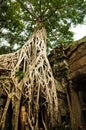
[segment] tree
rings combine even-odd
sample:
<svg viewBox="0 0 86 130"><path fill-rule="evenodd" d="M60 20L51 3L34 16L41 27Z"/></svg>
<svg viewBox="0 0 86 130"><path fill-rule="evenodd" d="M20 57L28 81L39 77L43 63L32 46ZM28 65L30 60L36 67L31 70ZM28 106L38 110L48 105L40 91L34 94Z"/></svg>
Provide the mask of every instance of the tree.
<svg viewBox="0 0 86 130"><path fill-rule="evenodd" d="M10 102L12 105L12 112L13 110L12 119L12 124L11 129L16 130L18 130L19 126L19 120L20 122L21 130L27 129L36 130L40 129L41 128L46 129L44 130L52 129L57 126L58 122L58 108L57 87L57 83L53 76L52 71L47 58L46 53L46 29L41 25L39 26L38 26L33 34L23 47L19 50L17 52L5 55L1 55L0 58L0 69L1 73L2 73L0 77L1 81L0 83L1 87L5 91L7 100L6 101L2 114L0 122L0 130L4 130L6 125L6 118L8 110L10 106ZM4 76L6 77L3 77L3 69L4 71ZM10 73L7 72L11 71L10 72ZM20 117L18 116L21 115Z"/></svg>
<svg viewBox="0 0 86 130"><path fill-rule="evenodd" d="M31 0L33 1L27 0L14 0L4 1L2 0L0 4L0 24L1 32L0 39L1 43L4 43L3 39L5 39L9 44L8 46L2 44L1 47L1 53L3 53L10 52L14 50L14 46L17 45L20 47L26 41L33 31L36 26L37 22L42 23L45 27L47 31L47 46L52 48L53 47L60 43L68 44L72 42L73 38L72 39L73 34L69 29L73 23L74 24L82 23L86 13L86 2L83 0L60 0L62 1L56 0L37 0L39 1Z"/></svg>
<svg viewBox="0 0 86 130"><path fill-rule="evenodd" d="M1 130L5 129L6 116L11 102L13 111L12 118L13 121L11 126L13 130L18 130L19 124L19 120L21 125L21 129L25 129L37 130L42 127L42 128L46 130L51 129L51 130L58 126L58 108L57 87L57 83L53 76L52 71L47 58L46 53L46 43L47 35L50 36L52 32L54 34L60 36L59 31L61 31L64 35L64 39L69 37L70 33L66 34L68 31L69 26L71 22L69 21L74 20L75 24L76 23L76 19L73 17L68 9L73 5L73 7L77 7L78 7L78 5L74 0L69 2L68 0L65 4L65 1L63 0L59 2L58 0L56 1L52 0L51 2L47 0L47 2L41 0L36 2L35 0L30 1L22 0L23 1L19 0L13 2L11 1L7 2L7 8L8 6L12 14L11 18L9 15L9 10L5 17L1 17L6 19L6 16L10 17L11 22L10 23L10 31L14 32L13 31L17 28L20 33L20 31L19 27L23 27L20 21L22 20L22 23L26 24L25 26L27 31L27 18L32 21L30 22L29 20L29 27L32 26L34 30L34 33L21 49L14 53L9 54L0 56L0 62L1 74L6 76L8 77L0 77L1 79L1 83L0 81L1 86L5 92L6 94L6 100L7 98L0 122L0 126ZM77 14L81 14L81 12L83 12L82 8L78 8L79 12L75 10L76 13ZM77 22L81 22L78 17L77 16ZM72 7L70 11L75 11ZM12 43L15 39L16 38L10 40L12 40ZM69 11L69 15L68 16L67 11ZM83 3L81 7L84 7ZM20 16L21 20L18 20ZM76 1L80 4L78 0ZM52 41L51 36L50 41ZM64 7L65 11L63 12ZM51 30L52 29L51 33L49 33ZM57 26L58 24L58 28L56 28ZM4 82L3 84L3 80L4 78ZM56 17L56 19L53 18ZM7 26L7 24L4 25ZM26 17L26 22L25 20ZM54 21L57 20L59 21ZM15 25L14 23L15 20ZM20 117L18 116L21 115ZM47 33L46 32L47 29ZM66 29L66 33L65 32Z"/></svg>

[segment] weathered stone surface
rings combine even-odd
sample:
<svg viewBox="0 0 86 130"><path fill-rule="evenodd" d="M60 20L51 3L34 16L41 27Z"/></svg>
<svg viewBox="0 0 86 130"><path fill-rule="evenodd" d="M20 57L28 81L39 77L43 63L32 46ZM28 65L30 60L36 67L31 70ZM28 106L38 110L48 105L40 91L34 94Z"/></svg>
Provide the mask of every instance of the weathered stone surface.
<svg viewBox="0 0 86 130"><path fill-rule="evenodd" d="M65 109L65 107L62 111L63 105L63 104L67 105L64 101L66 101L63 99L62 101L63 93L65 93L66 94L68 106L69 112L70 110L70 115L71 123L73 130L79 130L77 129L81 126L83 126L83 130L86 128L83 123L86 117L85 118L84 117L82 122L82 118L82 110L80 106L81 106L80 102L81 98L79 96L79 92L82 91L82 92L85 91L86 93L86 37L85 37L80 40L73 43L72 45L65 49L64 47L60 46L55 48L51 53L49 57L49 60L53 70L54 77L60 82L61 86L60 85L58 93L59 101L59 107L61 111L61 115L62 115ZM63 88L63 92L62 90L61 88ZM86 105L86 101L84 102ZM62 93L61 95L59 94ZM66 110L65 112L67 112Z"/></svg>
<svg viewBox="0 0 86 130"><path fill-rule="evenodd" d="M68 57L72 56L70 55L73 54L73 51L74 53L77 49L79 47L83 45L85 45L86 47L86 45L82 43L86 43L86 36L81 39L77 41L74 42L74 44L73 42L71 46L67 47L65 51ZM85 49L85 48L84 47L84 49ZM77 53L77 52L76 51L76 53Z"/></svg>
<svg viewBox="0 0 86 130"><path fill-rule="evenodd" d="M70 75L71 79L73 79L77 77L78 76L85 75L86 73L86 37L85 37L80 40L73 43L74 44L70 46L67 52L67 56L69 57L69 61Z"/></svg>

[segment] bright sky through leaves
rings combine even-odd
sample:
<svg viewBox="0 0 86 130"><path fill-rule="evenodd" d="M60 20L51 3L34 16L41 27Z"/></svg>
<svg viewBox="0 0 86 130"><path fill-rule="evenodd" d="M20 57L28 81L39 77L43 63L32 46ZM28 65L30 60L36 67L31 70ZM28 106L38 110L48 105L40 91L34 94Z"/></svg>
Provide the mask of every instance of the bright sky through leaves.
<svg viewBox="0 0 86 130"><path fill-rule="evenodd" d="M78 25L75 27L71 29L74 33L74 41L77 40L81 39L82 37L86 36L86 25L79 25L81 24Z"/></svg>

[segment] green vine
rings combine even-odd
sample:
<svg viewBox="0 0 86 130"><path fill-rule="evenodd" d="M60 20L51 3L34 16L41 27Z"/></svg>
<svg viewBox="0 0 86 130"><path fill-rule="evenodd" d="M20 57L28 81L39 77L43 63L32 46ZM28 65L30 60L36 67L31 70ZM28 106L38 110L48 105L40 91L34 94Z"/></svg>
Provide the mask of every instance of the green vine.
<svg viewBox="0 0 86 130"><path fill-rule="evenodd" d="M17 76L19 80L22 80L24 76L24 72L22 70L18 70L16 73L16 77Z"/></svg>

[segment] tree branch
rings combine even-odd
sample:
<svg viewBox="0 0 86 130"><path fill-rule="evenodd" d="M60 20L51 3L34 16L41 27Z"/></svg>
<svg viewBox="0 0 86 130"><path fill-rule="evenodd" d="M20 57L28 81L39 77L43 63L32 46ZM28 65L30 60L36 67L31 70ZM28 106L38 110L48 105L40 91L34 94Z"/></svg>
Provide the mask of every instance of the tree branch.
<svg viewBox="0 0 86 130"><path fill-rule="evenodd" d="M50 17L54 16L54 14L55 14L57 10L61 10L65 8L66 7L71 7L74 3L73 4L69 3L69 4L61 6L62 7L55 6L57 7L52 9L52 7L50 6L48 6L50 10L51 10L49 15L41 22L43 22L47 21Z"/></svg>
<svg viewBox="0 0 86 130"><path fill-rule="evenodd" d="M40 12L40 17L41 15L41 3L42 5L41 0L39 0Z"/></svg>
<svg viewBox="0 0 86 130"><path fill-rule="evenodd" d="M46 6L45 8L42 12L42 7L41 6L40 8L40 18L43 18L43 15L47 12L48 8ZM45 3L46 1L48 6L49 2L45 0ZM42 4L41 0L40 1L40 6L42 5ZM41 20L41 22L43 21L45 20Z"/></svg>
<svg viewBox="0 0 86 130"><path fill-rule="evenodd" d="M37 19L37 17L35 11L33 9L31 4L30 3L31 10L36 19Z"/></svg>
<svg viewBox="0 0 86 130"><path fill-rule="evenodd" d="M31 13L27 7L23 4L21 0L17 0L26 11L34 18L36 18L36 16L32 13Z"/></svg>

